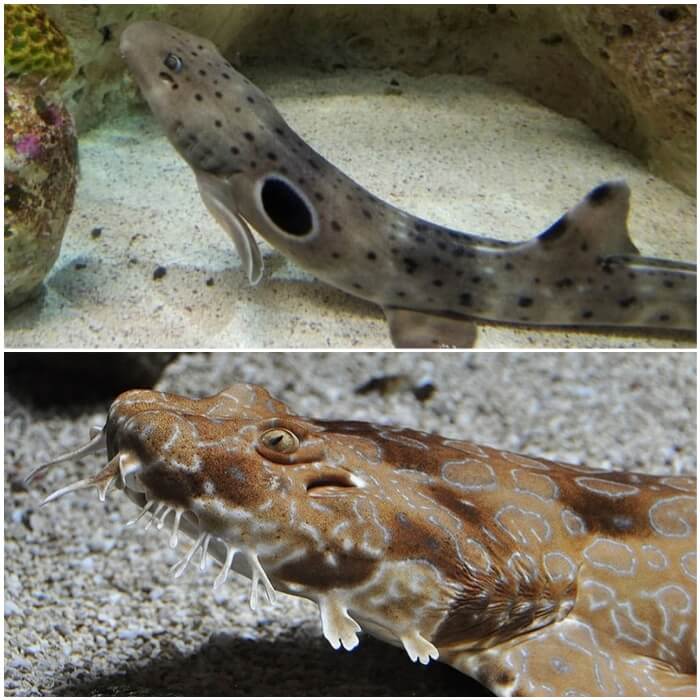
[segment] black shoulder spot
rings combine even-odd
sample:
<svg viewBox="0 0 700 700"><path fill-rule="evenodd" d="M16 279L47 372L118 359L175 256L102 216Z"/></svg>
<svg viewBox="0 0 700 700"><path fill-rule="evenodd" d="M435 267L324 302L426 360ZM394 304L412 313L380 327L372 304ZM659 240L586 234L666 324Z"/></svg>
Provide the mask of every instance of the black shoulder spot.
<svg viewBox="0 0 700 700"><path fill-rule="evenodd" d="M303 237L311 233L313 226L313 220L312 213L306 201L291 184L284 180L270 175L264 182L261 192L261 201L265 212L272 222L280 229L290 235Z"/></svg>

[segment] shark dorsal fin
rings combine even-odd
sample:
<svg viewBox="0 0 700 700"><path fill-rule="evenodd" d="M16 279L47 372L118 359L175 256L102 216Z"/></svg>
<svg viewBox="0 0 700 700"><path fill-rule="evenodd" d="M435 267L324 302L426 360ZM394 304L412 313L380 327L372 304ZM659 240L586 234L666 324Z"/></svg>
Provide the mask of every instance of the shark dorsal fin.
<svg viewBox="0 0 700 700"><path fill-rule="evenodd" d="M631 254L635 255L639 252L633 243L627 231L627 220L629 209L630 189L624 181L613 181L601 184L597 187L549 228L524 245L529 246L544 246L548 249L568 249L573 252L590 251L604 257L615 255Z"/></svg>

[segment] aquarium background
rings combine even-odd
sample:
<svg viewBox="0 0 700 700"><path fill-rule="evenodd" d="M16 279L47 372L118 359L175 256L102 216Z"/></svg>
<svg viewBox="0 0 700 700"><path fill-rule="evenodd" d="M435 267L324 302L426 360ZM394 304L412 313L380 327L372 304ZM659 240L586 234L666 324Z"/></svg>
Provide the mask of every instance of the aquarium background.
<svg viewBox="0 0 700 700"><path fill-rule="evenodd" d="M632 189L630 234L644 255L696 260L695 141L696 124L695 7L651 5L280 6L260 5L103 5L39 5L71 48L73 71L58 89L76 125L80 168L59 166L78 190L63 239L35 256L43 280L30 300L5 315L6 344L14 348L390 348L388 327L379 308L322 284L262 241L266 272L259 286L251 287L231 242L202 205L193 176L156 125L117 51L121 32L132 21L153 17L212 39L223 54L270 96L291 127L325 158L387 202L442 225L505 240L525 240L541 232L601 181L625 178ZM481 328L477 348L695 347L687 336L620 333L583 333L486 325ZM61 53L54 73L64 78L67 61ZM12 69L13 41L8 41L5 67ZM5 29L26 33L23 19ZM16 267L27 269L24 256Z"/></svg>

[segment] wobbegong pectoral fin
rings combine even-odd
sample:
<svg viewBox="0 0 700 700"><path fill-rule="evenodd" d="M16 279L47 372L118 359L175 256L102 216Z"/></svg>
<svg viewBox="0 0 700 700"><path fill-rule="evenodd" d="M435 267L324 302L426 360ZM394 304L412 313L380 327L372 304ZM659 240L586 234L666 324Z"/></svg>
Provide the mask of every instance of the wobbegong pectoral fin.
<svg viewBox="0 0 700 700"><path fill-rule="evenodd" d="M250 283L254 285L260 281L264 266L258 246L246 222L239 214L234 205L231 194L228 190L225 182L214 176L203 173L197 173L196 177L201 197L208 210L233 241L249 279Z"/></svg>
<svg viewBox="0 0 700 700"><path fill-rule="evenodd" d="M400 348L470 348L474 346L477 334L476 325L468 319L452 317L405 309L386 307L384 312L390 327L390 333L393 344Z"/></svg>

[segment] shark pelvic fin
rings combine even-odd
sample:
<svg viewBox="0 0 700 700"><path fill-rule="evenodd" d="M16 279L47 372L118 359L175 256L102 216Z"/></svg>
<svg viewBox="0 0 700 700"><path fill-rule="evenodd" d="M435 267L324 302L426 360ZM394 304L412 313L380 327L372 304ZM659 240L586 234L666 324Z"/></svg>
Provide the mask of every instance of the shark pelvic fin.
<svg viewBox="0 0 700 700"><path fill-rule="evenodd" d="M476 325L468 319L398 308L386 307L384 311L390 327L390 333L393 344L400 348L470 348L474 346L477 334Z"/></svg>

